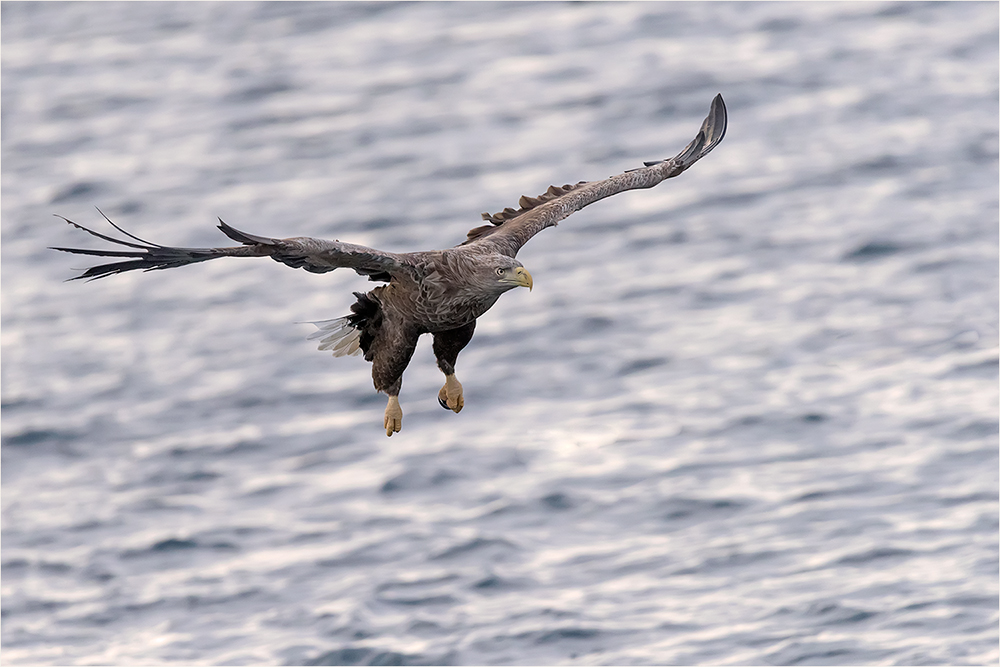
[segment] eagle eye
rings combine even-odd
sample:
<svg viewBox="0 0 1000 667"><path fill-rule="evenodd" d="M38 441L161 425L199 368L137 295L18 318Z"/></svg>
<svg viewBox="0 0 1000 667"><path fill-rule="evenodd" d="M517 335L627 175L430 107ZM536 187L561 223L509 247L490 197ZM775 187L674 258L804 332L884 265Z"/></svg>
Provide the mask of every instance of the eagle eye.
<svg viewBox="0 0 1000 667"><path fill-rule="evenodd" d="M497 268L496 271L497 275L500 276L504 275L505 271L505 269L503 268Z"/></svg>

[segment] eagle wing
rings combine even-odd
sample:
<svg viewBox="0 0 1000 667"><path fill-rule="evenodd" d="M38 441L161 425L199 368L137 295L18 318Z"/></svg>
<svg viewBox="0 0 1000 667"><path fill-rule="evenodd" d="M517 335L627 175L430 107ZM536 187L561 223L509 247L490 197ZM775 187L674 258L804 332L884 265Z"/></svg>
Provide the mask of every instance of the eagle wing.
<svg viewBox="0 0 1000 667"><path fill-rule="evenodd" d="M696 137L676 156L666 160L644 163L645 167L631 170L603 180L590 182L582 181L574 185L552 186L543 194L534 198L522 196L519 202L520 209L507 208L496 214L483 213L482 218L491 224L472 229L463 245L491 246L496 252L514 257L522 246L536 234L546 228L553 226L573 213L594 202L627 190L651 188L666 179L677 176L711 151L724 137L727 124L727 111L720 93L713 99L709 113Z"/></svg>
<svg viewBox="0 0 1000 667"><path fill-rule="evenodd" d="M127 241L100 234L66 218L61 218L69 224L94 236L127 248L127 250L102 250L56 247L51 249L78 254L120 258L122 260L92 267L72 279L96 279L132 270L154 270L171 268L223 257L269 257L283 264L315 273L324 273L340 268L350 268L372 280L412 279L414 267L401 256L354 244L304 237L277 239L253 235L235 229L220 219L218 228L231 239L240 242L242 246L211 248L184 248L164 246L146 241L127 232L104 216L113 227L134 241Z"/></svg>

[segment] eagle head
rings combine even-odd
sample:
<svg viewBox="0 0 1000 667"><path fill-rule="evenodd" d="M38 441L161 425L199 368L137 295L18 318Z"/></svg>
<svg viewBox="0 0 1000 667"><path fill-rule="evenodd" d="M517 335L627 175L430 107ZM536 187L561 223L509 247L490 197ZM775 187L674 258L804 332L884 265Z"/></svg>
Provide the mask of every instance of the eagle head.
<svg viewBox="0 0 1000 667"><path fill-rule="evenodd" d="M515 259L502 255L497 254L481 264L481 271L480 276L487 284L491 291L505 292L516 287L525 287L532 288L533 282L531 274Z"/></svg>

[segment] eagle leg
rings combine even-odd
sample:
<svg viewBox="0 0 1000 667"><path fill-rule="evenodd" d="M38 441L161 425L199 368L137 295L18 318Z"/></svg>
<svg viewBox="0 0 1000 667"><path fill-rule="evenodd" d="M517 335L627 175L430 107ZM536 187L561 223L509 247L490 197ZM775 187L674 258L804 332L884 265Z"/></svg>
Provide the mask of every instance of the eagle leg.
<svg viewBox="0 0 1000 667"><path fill-rule="evenodd" d="M450 409L456 413L460 412L464 406L464 402L463 389L461 384L457 379L454 373L446 375L446 382L439 392L438 400L443 408Z"/></svg>
<svg viewBox="0 0 1000 667"><path fill-rule="evenodd" d="M398 397L390 394L385 412L384 420L384 424L387 436L391 437L394 432L400 432L402 420L402 411L398 401Z"/></svg>
<svg viewBox="0 0 1000 667"><path fill-rule="evenodd" d="M439 393L438 399L441 406L457 413L461 411L464 406L464 402L462 386L455 376L455 365L459 352L471 341L475 328L475 319L467 324L457 328L434 333L433 348L439 369L445 374L446 381Z"/></svg>

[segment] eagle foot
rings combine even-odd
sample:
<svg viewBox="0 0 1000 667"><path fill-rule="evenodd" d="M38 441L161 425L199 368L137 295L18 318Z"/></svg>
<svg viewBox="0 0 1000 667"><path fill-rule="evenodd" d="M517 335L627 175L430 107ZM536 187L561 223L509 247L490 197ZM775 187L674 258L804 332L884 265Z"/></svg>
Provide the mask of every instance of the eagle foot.
<svg viewBox="0 0 1000 667"><path fill-rule="evenodd" d="M446 382L439 392L438 401L443 408L452 410L456 413L460 412L464 406L463 387L454 374L446 375Z"/></svg>
<svg viewBox="0 0 1000 667"><path fill-rule="evenodd" d="M384 424L387 436L391 437L393 433L401 431L402 415L402 411L399 404L397 396L390 396L388 402L385 412L384 420Z"/></svg>

